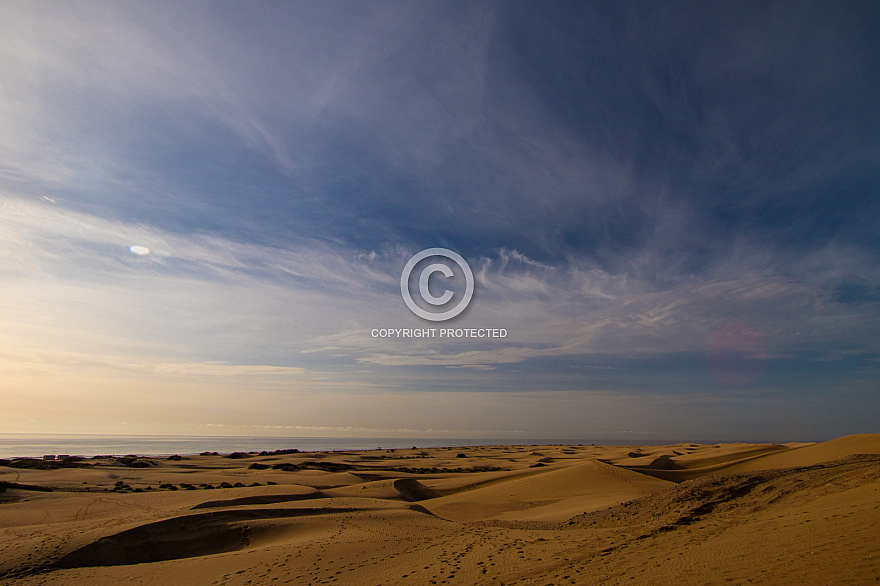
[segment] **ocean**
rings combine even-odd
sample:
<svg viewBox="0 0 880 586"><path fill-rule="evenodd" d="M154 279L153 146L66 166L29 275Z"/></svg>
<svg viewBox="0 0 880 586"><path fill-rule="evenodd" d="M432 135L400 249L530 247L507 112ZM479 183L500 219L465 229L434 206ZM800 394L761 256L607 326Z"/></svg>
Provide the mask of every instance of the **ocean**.
<svg viewBox="0 0 880 586"><path fill-rule="evenodd" d="M289 437L253 436L153 436L0 434L0 458L25 457L38 457L61 454L82 456L135 454L157 456L198 454L207 451L223 453L278 450L295 448L301 451L336 451L374 449L390 449L503 445L534 445L561 444L642 445L660 443L642 440L591 440L511 438L474 439L424 438Z"/></svg>

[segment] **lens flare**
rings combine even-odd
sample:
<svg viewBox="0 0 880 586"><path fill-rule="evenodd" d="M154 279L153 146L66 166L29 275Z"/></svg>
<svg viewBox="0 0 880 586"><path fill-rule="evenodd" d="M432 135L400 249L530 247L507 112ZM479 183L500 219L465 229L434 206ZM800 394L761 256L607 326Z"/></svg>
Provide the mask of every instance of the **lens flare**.
<svg viewBox="0 0 880 586"><path fill-rule="evenodd" d="M707 341L706 354L709 370L714 378L725 385L734 386L752 383L763 374L767 358L767 344L763 334L739 322L729 321L711 333Z"/></svg>

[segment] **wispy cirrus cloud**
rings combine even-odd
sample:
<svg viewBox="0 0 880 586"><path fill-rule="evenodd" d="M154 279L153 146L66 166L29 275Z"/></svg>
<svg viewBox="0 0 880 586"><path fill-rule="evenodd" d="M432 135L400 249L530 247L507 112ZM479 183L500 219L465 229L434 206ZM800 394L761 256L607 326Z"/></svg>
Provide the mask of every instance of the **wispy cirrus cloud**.
<svg viewBox="0 0 880 586"><path fill-rule="evenodd" d="M618 6L418 3L260 5L140 3L62 5L12 2L0 7L0 352L8 386L27 405L26 386L63 396L61 373L83 390L82 401L130 405L111 390L117 379L147 390L150 377L176 389L223 388L222 406L235 414L234 392L262 388L280 410L279 392L315 401L308 415L332 420L327 429L397 429L395 423L359 425L354 414L331 413L334 393L404 394L412 407L388 412L412 417L419 393L482 393L479 408L499 407L499 394L551 393L561 405L566 392L589 393L609 409L652 395L673 430L686 397L703 397L707 414L730 396L745 430L747 405L759 405L757 393L818 395L818 388L852 389L845 409L856 422L875 379L878 345L873 329L880 300L877 151L875 7L859 4L830 11L813 4L791 15L777 6L663 8L640 4ZM430 327L404 309L398 288L399 271L414 251L446 246L468 258L477 280L474 302L452 325L507 328L505 340L376 339L369 332L376 327ZM711 351L747 368L762 360L761 376L731 385L712 372ZM521 429L513 410L485 429ZM477 429L425 420L409 428ZM323 428L320 420L270 424ZM544 414L570 422L565 413L548 407ZM448 408L447 418L467 417L464 409Z"/></svg>

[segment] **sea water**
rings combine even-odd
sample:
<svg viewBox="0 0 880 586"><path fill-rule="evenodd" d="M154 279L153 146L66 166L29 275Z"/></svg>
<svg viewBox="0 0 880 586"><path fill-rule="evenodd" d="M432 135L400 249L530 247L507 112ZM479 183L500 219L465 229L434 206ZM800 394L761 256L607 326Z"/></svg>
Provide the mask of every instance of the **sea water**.
<svg viewBox="0 0 880 586"><path fill-rule="evenodd" d="M393 438L238 436L147 436L0 434L0 458L25 457L39 457L58 454L83 456L136 454L157 456L178 454L182 455L197 454L208 451L224 454L234 452L269 451L284 449L297 449L301 451L335 451L377 449L389 449L507 445L645 445L666 443L642 440L587 440L524 438L455 438Z"/></svg>

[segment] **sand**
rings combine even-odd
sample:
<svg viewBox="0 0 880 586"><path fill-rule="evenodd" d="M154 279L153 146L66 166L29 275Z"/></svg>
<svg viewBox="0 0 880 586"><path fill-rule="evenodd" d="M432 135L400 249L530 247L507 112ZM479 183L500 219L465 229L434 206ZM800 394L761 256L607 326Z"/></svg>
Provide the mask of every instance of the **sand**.
<svg viewBox="0 0 880 586"><path fill-rule="evenodd" d="M358 584L741 584L861 584L880 581L880 434L864 434L817 444L756 445L750 444L643 446L517 446L251 455L239 458L209 455L182 458L88 459L73 467L42 470L0 466L0 584Z"/></svg>

